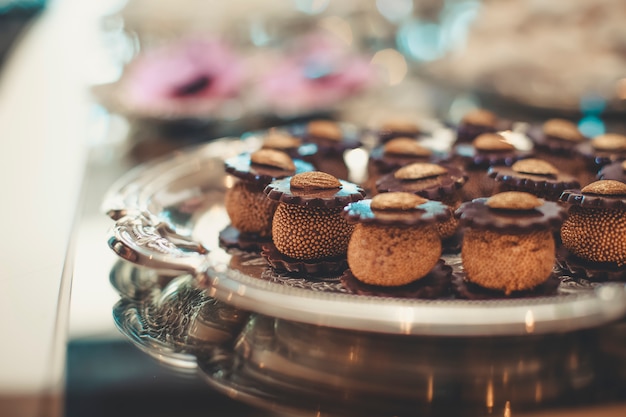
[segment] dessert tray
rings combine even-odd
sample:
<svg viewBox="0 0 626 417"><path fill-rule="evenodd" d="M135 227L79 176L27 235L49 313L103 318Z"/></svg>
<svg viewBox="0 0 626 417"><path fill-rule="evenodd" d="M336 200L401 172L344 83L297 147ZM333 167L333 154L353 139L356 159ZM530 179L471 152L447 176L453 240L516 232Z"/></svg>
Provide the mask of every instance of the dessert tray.
<svg viewBox="0 0 626 417"><path fill-rule="evenodd" d="M109 246L120 258L164 276L188 274L206 295L235 308L275 318L312 325L385 334L435 336L506 336L561 333L598 326L620 318L626 313L626 290L623 283L592 283L556 270L560 282L556 295L526 298L472 301L455 299L422 300L348 294L336 277L320 279L273 271L259 254L224 249L219 246L218 234L230 224L223 203L225 190L233 184L233 179L224 172L223 160L243 152L257 150L262 142L258 135L249 135L244 138L223 138L210 143L180 151L132 170L111 187L104 200L103 209L115 221L108 239ZM357 149L345 157L353 177L358 178L364 171L367 160L367 149ZM442 258L458 273L463 271L459 255L447 255Z"/></svg>
<svg viewBox="0 0 626 417"><path fill-rule="evenodd" d="M536 410L557 405L571 407L594 402L594 398L623 398L624 376L626 328L625 321L576 332L513 336L483 337L449 337L409 336L332 328L274 318L244 311L211 297L192 274L173 276L118 260L110 272L110 281L121 297L113 309L114 322L123 335L137 348L184 377L197 375L213 389L235 399L282 415L299 416L339 415L345 416L451 415L462 416L507 415L507 410Z"/></svg>

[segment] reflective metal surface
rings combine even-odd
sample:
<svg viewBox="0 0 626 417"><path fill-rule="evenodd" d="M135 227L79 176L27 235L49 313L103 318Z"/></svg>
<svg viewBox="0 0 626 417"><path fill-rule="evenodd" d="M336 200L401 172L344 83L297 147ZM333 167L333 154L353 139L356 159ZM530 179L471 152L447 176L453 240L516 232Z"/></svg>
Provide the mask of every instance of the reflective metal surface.
<svg viewBox="0 0 626 417"><path fill-rule="evenodd" d="M626 326L620 322L596 328L568 333L523 336L465 337L408 336L329 328L241 312L200 292L190 275L182 275L163 286L155 274L152 294L138 300L121 300L114 309L114 316L122 333L138 347L160 361L184 373L198 372L209 386L237 400L275 412L303 416L402 416L406 415L449 416L521 415L560 407L573 408L622 399L626 388L626 353L623 342L626 338ZM146 287L132 275L139 273L137 267L116 265L112 272L117 283L127 287Z"/></svg>

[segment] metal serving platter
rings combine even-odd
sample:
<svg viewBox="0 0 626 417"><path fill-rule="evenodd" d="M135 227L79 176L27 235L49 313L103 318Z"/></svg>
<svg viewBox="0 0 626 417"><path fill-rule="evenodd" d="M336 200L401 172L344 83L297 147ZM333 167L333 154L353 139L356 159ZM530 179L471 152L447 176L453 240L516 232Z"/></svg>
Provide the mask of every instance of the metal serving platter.
<svg viewBox="0 0 626 417"><path fill-rule="evenodd" d="M573 278L562 271L558 271L561 282L556 295L543 297L473 301L454 299L426 300L350 295L337 279L318 280L313 277L299 277L273 271L258 254L223 250L218 244L218 234L230 223L223 204L224 193L235 181L224 172L223 159L260 147L259 136L251 135L244 138L226 138L178 152L130 171L113 186L104 198L103 209L115 221L107 242L115 253L125 260L164 273L189 273L209 296L241 309L281 319L323 326L381 333L441 336L518 335L556 333L594 327L618 319L626 313L626 290L622 283L599 284ZM353 178L361 178L367 159L367 149L358 149L346 157ZM463 269L458 255L443 257L457 273Z"/></svg>

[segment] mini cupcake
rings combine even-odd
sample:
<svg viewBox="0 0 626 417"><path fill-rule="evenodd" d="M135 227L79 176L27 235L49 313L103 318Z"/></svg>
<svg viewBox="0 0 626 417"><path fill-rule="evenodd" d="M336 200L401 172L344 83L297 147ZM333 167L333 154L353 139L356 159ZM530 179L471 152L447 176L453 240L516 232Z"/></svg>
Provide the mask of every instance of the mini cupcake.
<svg viewBox="0 0 626 417"><path fill-rule="evenodd" d="M465 114L457 127L457 136L456 143L471 143L475 138L484 133L494 133L498 131L507 130L511 128L511 122L501 119L493 112L483 109L473 109Z"/></svg>
<svg viewBox="0 0 626 417"><path fill-rule="evenodd" d="M421 162L438 163L443 159L443 155L437 154L430 149L423 146L414 138L401 136L391 139L385 143L374 148L370 153L367 166L368 174L367 188L375 193L375 185L377 180L383 175L415 162Z"/></svg>
<svg viewBox="0 0 626 417"><path fill-rule="evenodd" d="M581 174L581 183L583 186L595 181L600 170L606 165L626 159L626 136L614 133L608 133L594 137L591 141L583 142L577 146L577 152L581 155L585 162L587 169L584 174Z"/></svg>
<svg viewBox="0 0 626 417"><path fill-rule="evenodd" d="M599 171L598 176L598 180L614 180L626 183L626 160L622 161L619 161L606 165Z"/></svg>
<svg viewBox="0 0 626 417"><path fill-rule="evenodd" d="M528 137L532 140L535 153L537 157L549 162L562 172L578 178L582 184L580 176L585 170L585 163L576 148L580 144L589 140L578 129L577 125L570 121L562 119L549 119L541 125L532 126L527 132Z"/></svg>
<svg viewBox="0 0 626 417"><path fill-rule="evenodd" d="M445 268L439 261L442 251L441 241L435 225L448 219L451 214L447 206L439 202L431 201L410 193L396 192L380 194L371 199L349 204L344 210L344 215L349 223L357 223L350 240L347 253L347 259L350 270L344 273L341 280L349 290L355 293L390 296L388 295L428 298L438 298L446 292L451 271L450 267Z"/></svg>
<svg viewBox="0 0 626 417"><path fill-rule="evenodd" d="M533 152L518 149L502 135L498 133L484 133L475 138L471 144L460 144L455 146L453 151L454 155L454 160L460 163L464 168L468 175L468 179L467 183L463 189L463 200L468 201L476 198L492 196L495 188L495 181L487 175L489 167L495 165L510 166L519 160L531 157Z"/></svg>
<svg viewBox="0 0 626 417"><path fill-rule="evenodd" d="M544 284L550 284L555 262L555 242L552 229L557 229L566 217L565 210L557 203L544 201L531 194L512 191L497 194L489 198L483 198L464 203L457 211L462 227L466 228L464 233L461 256L465 273L464 280L457 282L457 290L461 298L482 298L480 289L487 289L488 296L517 296L535 293L544 294L546 289ZM557 286L549 285L553 292Z"/></svg>
<svg viewBox="0 0 626 417"><path fill-rule="evenodd" d="M225 171L238 179L232 187L227 190L224 202L231 224L220 233L220 243L223 247L230 248L235 247L245 250L258 250L263 242L269 240L271 235L271 223L277 203L267 199L263 191L267 184L278 178L283 178L300 172L313 171L312 165L300 160L293 160L283 152L267 149L262 149L250 154L243 154L225 161Z"/></svg>
<svg viewBox="0 0 626 417"><path fill-rule="evenodd" d="M563 262L563 266L576 274L580 274L592 280L603 280L622 279L626 278L626 184L615 180L600 180L585 186L581 191L569 190L562 194L561 201L570 204L569 211L569 216L561 228L561 237L563 246L569 253L559 257Z"/></svg>
<svg viewBox="0 0 626 417"><path fill-rule="evenodd" d="M330 174L340 179L347 179L349 175L349 171L344 159L344 153L348 150L356 148L362 145L359 134L355 129L353 130L348 127L331 120L313 120L304 125L298 126L293 126L291 129L292 134L303 139L304 145L299 149L303 159L313 164L317 170Z"/></svg>
<svg viewBox="0 0 626 417"><path fill-rule="evenodd" d="M301 174L275 181L269 184L264 191L268 199L278 203L272 222L272 245L265 245L262 254L272 267L288 271L325 274L343 271L346 266L345 255L354 226L347 223L342 214L343 208L349 203L362 200L366 192L356 185L336 178L326 173L316 171Z"/></svg>
<svg viewBox="0 0 626 417"><path fill-rule="evenodd" d="M513 191L527 192L541 198L551 201L557 201L563 191L567 189L579 188L580 184L573 176L561 173L558 169L548 162L540 159L532 158L516 161L511 167L503 166L493 166L489 168L488 175L496 181L496 192Z"/></svg>
<svg viewBox="0 0 626 417"><path fill-rule="evenodd" d="M403 137L417 139L421 132L419 125L415 122L409 119L402 119L398 118L396 119L389 119L384 122L376 132L378 142L383 144L394 138Z"/></svg>

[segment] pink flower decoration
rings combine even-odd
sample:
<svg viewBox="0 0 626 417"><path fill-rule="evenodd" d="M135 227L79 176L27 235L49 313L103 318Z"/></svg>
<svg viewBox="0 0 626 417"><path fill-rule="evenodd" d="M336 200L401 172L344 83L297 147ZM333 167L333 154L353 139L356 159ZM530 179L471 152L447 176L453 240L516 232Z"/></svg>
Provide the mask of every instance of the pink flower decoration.
<svg viewBox="0 0 626 417"><path fill-rule="evenodd" d="M280 111L296 112L322 108L334 104L338 101L358 93L370 85L374 79L374 72L368 60L328 37L318 35L305 38L292 55L273 65L271 71L264 75L260 81L259 87L262 100L273 106Z"/></svg>
<svg viewBox="0 0 626 417"><path fill-rule="evenodd" d="M225 44L215 39L207 40L194 39L145 52L130 66L126 82L130 100L137 105L156 106L165 102L185 100L213 100L217 101L236 96L241 88L244 79L243 64L241 59Z"/></svg>

